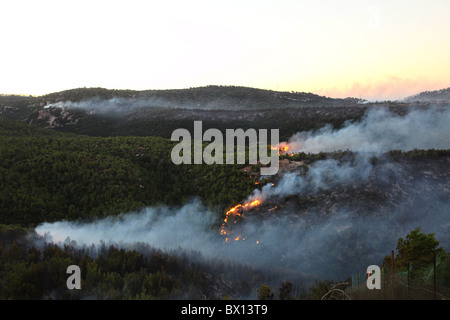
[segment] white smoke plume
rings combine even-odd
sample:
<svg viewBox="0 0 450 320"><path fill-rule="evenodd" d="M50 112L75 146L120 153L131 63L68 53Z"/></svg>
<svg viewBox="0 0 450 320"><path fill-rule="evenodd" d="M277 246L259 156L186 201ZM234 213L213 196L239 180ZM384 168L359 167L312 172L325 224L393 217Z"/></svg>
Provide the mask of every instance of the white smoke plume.
<svg viewBox="0 0 450 320"><path fill-rule="evenodd" d="M386 108L370 108L359 122L347 123L340 129L334 129L328 125L317 131L299 132L292 136L288 142L291 152L299 152L312 153L342 151L348 150L358 152L372 152L381 153L393 150L399 150L406 151L416 149L450 149L450 106L440 107L434 107L423 109L413 108L403 116L391 112Z"/></svg>
<svg viewBox="0 0 450 320"><path fill-rule="evenodd" d="M116 97L108 99L98 98L93 98L82 100L77 102L69 101L62 101L46 105L44 108L58 108L77 109L92 113L105 114L117 113L120 114L130 112L137 109L144 108L170 107L174 105L164 99L150 98L128 98Z"/></svg>
<svg viewBox="0 0 450 320"><path fill-rule="evenodd" d="M165 250L176 249L180 247L190 250L196 250L205 243L211 243L214 237L214 233L209 232L208 228L213 224L217 216L203 207L199 201L193 201L179 208L161 207L148 207L141 211L112 216L89 223L63 221L52 223L44 223L35 228L37 233L45 237L47 241L58 243L69 243L73 241L82 246L98 245L101 243L126 246L138 242L146 243L151 246Z"/></svg>
<svg viewBox="0 0 450 320"><path fill-rule="evenodd" d="M223 109L228 109L225 107L221 107L213 101L200 105L196 103L171 99L173 100L160 97L137 97L133 98L117 97L106 99L98 97L95 97L75 102L70 100L57 102L46 105L44 108L49 108L76 109L85 111L89 113L104 114L108 115L115 114L120 115L136 111L142 109L169 108L192 109L214 110Z"/></svg>
<svg viewBox="0 0 450 320"><path fill-rule="evenodd" d="M67 243L89 248L93 245L98 249L103 244L116 246L127 249L139 248L139 245L146 245L163 250L185 252L198 252L201 259L239 263L276 272L281 270L316 277L331 278L344 277L371 264L378 264L396 246L396 240L417 227L423 227L424 232L435 232L438 239L448 246L450 226L448 207L448 201L428 198L415 200L410 204L401 205L387 216L378 216L368 212L364 215L355 215L352 207L339 207L336 213L324 218L320 210L304 217L300 212L281 211L270 215L263 219L251 213L237 225L238 230L245 236L246 240L226 243L219 233L214 215L197 200L179 208L148 208L139 212L134 212L115 217L109 217L90 223L81 223L64 221L42 224L35 229L47 242L51 241L61 245ZM434 208L430 211L429 202L433 203Z"/></svg>
<svg viewBox="0 0 450 320"><path fill-rule="evenodd" d="M317 161L309 167L307 172L303 174L299 174L296 172L289 172L284 174L275 187L270 183L262 187L261 190L257 189L250 197L250 201L256 199L264 200L271 197L275 197L282 198L293 195L301 195L307 192L315 193L319 191L330 189L339 185L344 185L356 181L365 181L369 178L373 166L370 161L370 153L355 155L354 161L350 161L340 162L333 159L321 160Z"/></svg>

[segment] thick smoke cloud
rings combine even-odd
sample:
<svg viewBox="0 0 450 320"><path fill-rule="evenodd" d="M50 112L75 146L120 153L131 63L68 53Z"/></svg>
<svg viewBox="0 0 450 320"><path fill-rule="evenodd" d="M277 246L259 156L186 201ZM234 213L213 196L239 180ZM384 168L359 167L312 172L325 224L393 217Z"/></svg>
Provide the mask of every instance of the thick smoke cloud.
<svg viewBox="0 0 450 320"><path fill-rule="evenodd" d="M283 175L277 185L267 184L260 190L256 190L249 200L258 199L263 200L272 197L283 198L294 195L301 195L307 192L317 192L335 187L339 185L344 185L356 181L365 181L368 179L372 169L372 165L370 161L371 154L360 154L351 162L341 162L331 159L317 161L309 167L308 171L304 174L299 174L296 172L289 172Z"/></svg>
<svg viewBox="0 0 450 320"><path fill-rule="evenodd" d="M44 223L36 228L36 232L42 235L49 241L57 243L69 243L74 241L79 245L88 246L102 243L114 245L126 246L138 242L145 243L153 247L169 250L180 248L192 250L203 247L205 254L209 253L202 244L214 242L214 234L209 229L218 217L203 207L197 199L181 207L161 207L157 208L149 207L139 212L128 213L106 218L89 223L62 221L53 223Z"/></svg>
<svg viewBox="0 0 450 320"><path fill-rule="evenodd" d="M117 217L110 217L90 223L72 222L65 221L41 224L35 231L50 241L65 243L72 241L87 247L103 243L116 245L126 248L134 248L138 242L166 250L183 250L200 252L202 258L247 264L254 267L308 274L315 277L336 278L345 277L372 264L380 264L385 256L395 247L397 239L404 236L417 227L422 227L424 232L434 232L444 246L449 246L450 217L448 197L444 190L450 190L448 182L441 186L430 184L419 179L412 184L416 192L413 196L396 200L394 209L383 215L370 208L362 208L350 203L338 204L333 213L325 216L321 206L308 212L289 207L264 213L264 217L251 211L245 213L245 218L232 228L232 233L244 235L246 240L225 242L219 231L221 213L207 210L198 199L180 207L147 208L139 212L123 214ZM276 186L267 185L249 197L263 199L262 205L283 203L285 197L294 196L301 201L305 195L313 195L333 189L358 184L363 185L367 182L389 185L390 180L399 181L408 173L400 165L387 163L381 168L373 166L367 156L359 156L349 162L340 163L334 160L316 161L303 176L292 173L284 175ZM381 207L387 205L380 200Z"/></svg>
<svg viewBox="0 0 450 320"><path fill-rule="evenodd" d="M335 130L330 126L326 126L317 131L300 132L292 136L289 140L290 152L298 152L313 153L351 150L357 152L373 152L382 153L391 150L399 150L406 151L416 149L445 149L450 148L450 108L447 106L442 108L435 107L424 109L412 109L405 115L398 115L385 108L372 108L367 111L361 121L347 124L340 129Z"/></svg>
<svg viewBox="0 0 450 320"><path fill-rule="evenodd" d="M397 239L418 227L422 227L424 232L434 232L444 247L448 249L450 225L448 202L437 198L416 199L411 203L402 203L387 216L372 216L373 212L367 212L363 215L356 215L353 207L340 206L336 213L327 217L319 210L303 216L301 212L292 212L288 210L278 211L263 219L249 212L246 218L237 225L235 231L245 236L246 240L226 243L219 233L212 213L206 209L197 201L178 208L146 209L138 213L129 213L116 218L106 218L93 223L58 222L44 224L36 228L36 232L47 240L63 244L75 241L77 245L89 247L93 245L97 247L103 244L133 249L143 244L164 250L177 250L198 252L203 259L218 259L227 262L246 264L254 268L267 269L273 272L284 271L317 277L337 279L346 277L372 264L381 264L383 258L395 248ZM428 200L433 202L433 209L428 208Z"/></svg>

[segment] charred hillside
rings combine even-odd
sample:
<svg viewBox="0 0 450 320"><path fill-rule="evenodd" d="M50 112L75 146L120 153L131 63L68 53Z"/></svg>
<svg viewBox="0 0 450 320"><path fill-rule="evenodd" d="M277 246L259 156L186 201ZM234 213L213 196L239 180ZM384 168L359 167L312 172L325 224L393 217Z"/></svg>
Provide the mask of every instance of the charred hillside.
<svg viewBox="0 0 450 320"><path fill-rule="evenodd" d="M448 200L450 196L449 176L450 152L446 151L430 150L429 151L391 152L370 159L361 166L358 155L347 152L325 154L321 159L295 158L288 156L282 160L284 170L270 181L257 185L258 189L249 199L260 199L261 203L247 210L241 210L240 215L226 224L227 236L234 246L251 246L258 240L259 251L248 251L245 262L269 264L288 269L337 278L350 274L356 268L364 268L373 261L381 261L387 253L386 248L395 248L396 238L418 227L434 232L444 249L450 249ZM345 175L335 174L339 171L347 171Z"/></svg>
<svg viewBox="0 0 450 320"><path fill-rule="evenodd" d="M304 216L326 217L337 213L343 208L351 208L354 216L387 216L392 212L402 209L406 211L412 209L411 204L416 203L416 199L432 199L445 202L450 196L449 182L450 172L450 152L446 150L429 150L405 152L391 151L380 157L374 157L370 159L370 170L366 179L352 178L345 183L333 186L332 179L328 182L333 187L320 189L306 189L298 193L294 192L285 197L276 196L267 199L266 204L255 209L263 214L269 215L286 210ZM354 161L355 154L348 152L324 154L322 158L309 161L309 157L287 156L280 161L281 166L280 177L273 178L272 183L276 184L288 172L307 179L310 168L328 160L341 162ZM429 209L434 208L431 203Z"/></svg>

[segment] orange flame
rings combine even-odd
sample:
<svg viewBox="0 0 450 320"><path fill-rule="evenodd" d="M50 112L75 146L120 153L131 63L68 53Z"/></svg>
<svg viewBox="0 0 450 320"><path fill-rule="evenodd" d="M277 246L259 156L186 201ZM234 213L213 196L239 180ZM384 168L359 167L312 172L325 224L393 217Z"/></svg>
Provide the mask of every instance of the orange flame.
<svg viewBox="0 0 450 320"><path fill-rule="evenodd" d="M226 236L225 241L228 242L229 240L228 236L229 234L228 230L226 229L230 216L234 217L234 218L243 216L242 215L242 211L245 210L252 208L261 204L261 200L257 199L254 200L243 204L239 204L231 208L226 212L225 217L220 230L220 234ZM237 241L241 239L240 235L236 237L235 236L234 240ZM234 223L238 222L235 219ZM245 239L244 237L243 240Z"/></svg>
<svg viewBox="0 0 450 320"><path fill-rule="evenodd" d="M278 154L279 156L285 154L289 154L291 156L295 154L293 153L288 153L288 152L290 149L290 147L287 142L282 142L277 146L271 146L271 150L278 150Z"/></svg>

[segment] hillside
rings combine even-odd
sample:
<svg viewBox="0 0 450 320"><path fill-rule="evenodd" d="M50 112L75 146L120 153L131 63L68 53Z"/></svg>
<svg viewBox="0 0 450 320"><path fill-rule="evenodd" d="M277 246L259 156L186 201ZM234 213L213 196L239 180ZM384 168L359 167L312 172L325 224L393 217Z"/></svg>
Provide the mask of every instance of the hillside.
<svg viewBox="0 0 450 320"><path fill-rule="evenodd" d="M242 110L247 109L265 109L273 107L274 103L278 108L285 107L296 107L304 105L306 103L312 104L316 103L327 104L337 103L342 99L334 99L321 96L312 93L296 92L283 92L236 86L210 86L182 89L154 90L110 90L102 88L82 88L63 91L42 96L41 98L49 103L61 101L68 101L77 102L94 98L107 99L119 98L138 99L147 99L149 102L148 107L155 107L189 108L208 109L223 109L227 110L234 109Z"/></svg>
<svg viewBox="0 0 450 320"><path fill-rule="evenodd" d="M168 138L176 128L190 128L194 120L204 120L204 128L217 128L222 131L228 128L279 128L281 139L286 139L295 132L320 128L327 123L339 127L345 120L360 118L369 105L358 104L358 99L334 99L309 93L293 92L284 92L232 86L208 86L198 88L166 90L112 90L101 88L81 88L62 91L37 97L17 96L0 96L0 119L19 120L31 124L60 131L97 136L157 136Z"/></svg>
<svg viewBox="0 0 450 320"><path fill-rule="evenodd" d="M110 138L79 136L60 133L19 122L0 120L0 170L2 177L0 185L0 224L16 224L24 226L32 226L43 222L64 219L90 219L139 209L146 206L162 204L179 205L195 197L201 197L206 204L220 208L240 200L252 191L255 180L239 170L242 165L213 166L203 165L194 166L184 165L177 166L172 163L170 153L174 143L158 137L118 137Z"/></svg>
<svg viewBox="0 0 450 320"><path fill-rule="evenodd" d="M405 98L405 101L410 102L422 102L445 103L449 103L450 101L450 86L449 88L437 90L429 91L425 91L409 97Z"/></svg>

